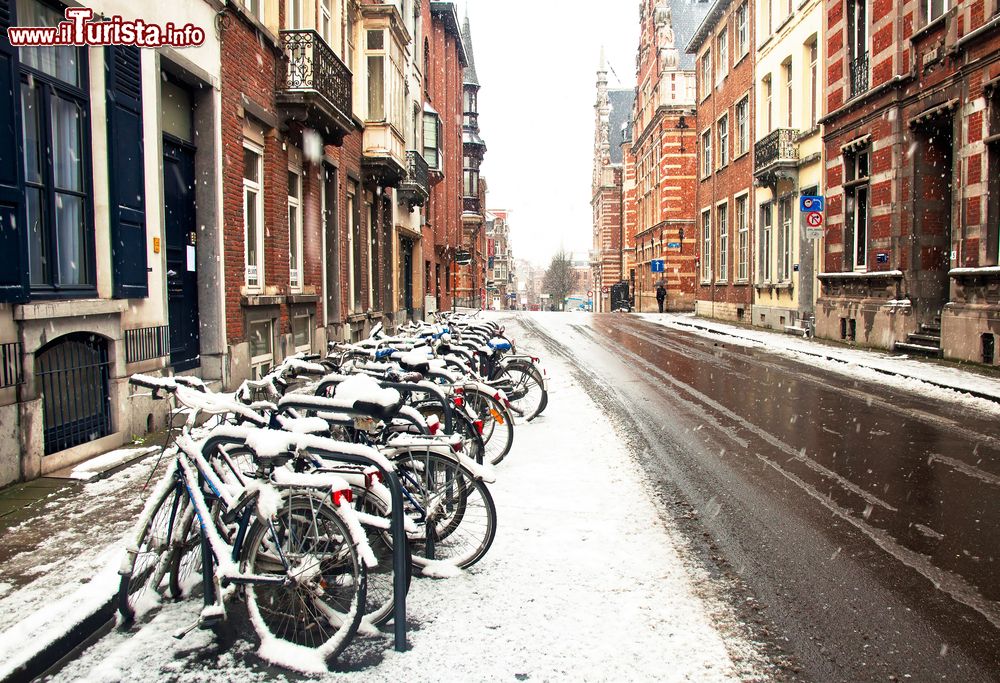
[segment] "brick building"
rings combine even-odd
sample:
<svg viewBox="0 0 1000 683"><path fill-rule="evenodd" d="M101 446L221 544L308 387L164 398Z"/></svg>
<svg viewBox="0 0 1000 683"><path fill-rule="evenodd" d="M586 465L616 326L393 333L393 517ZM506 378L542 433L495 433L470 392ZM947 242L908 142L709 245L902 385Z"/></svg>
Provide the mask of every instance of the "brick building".
<svg viewBox="0 0 1000 683"><path fill-rule="evenodd" d="M827 48L825 142L828 205L821 296L817 304L817 335L883 348L925 352L963 360L996 363L996 336L1000 331L1000 270L998 266L998 167L1000 55L994 4L979 0L954 3L826 1L826 42Z"/></svg>
<svg viewBox="0 0 1000 683"><path fill-rule="evenodd" d="M667 310L690 310L694 307L695 278L697 161L695 96L696 90L694 58L677 50L677 45L686 45L708 11L708 2L689 2L685 0L644 0L640 9L640 41L637 59L637 85L629 132L625 141L627 172L626 212L629 218L626 241L630 249L630 272L636 309L640 311L657 311L655 289L662 282L667 290ZM665 261L664 272L652 273L650 262L655 259Z"/></svg>
<svg viewBox="0 0 1000 683"><path fill-rule="evenodd" d="M595 105L595 131L591 206L593 218L593 245L591 257L591 281L588 289L595 291L595 311L610 311L610 287L623 279L622 226L624 164L623 159L623 139L628 130L628 122L635 95L634 89L608 89L606 58L602 49L600 65L597 74L597 99Z"/></svg>
<svg viewBox="0 0 1000 683"><path fill-rule="evenodd" d="M485 291L486 258L485 249L485 227L486 183L480 176L480 167L486 152L486 144L480 136L478 107L479 79L476 71L469 18L466 16L463 22L463 39L467 50L468 64L464 71L463 86L463 189L462 236L461 250L467 263L458 262L455 304L459 306L482 308Z"/></svg>
<svg viewBox="0 0 1000 683"><path fill-rule="evenodd" d="M688 52L697 55L698 169L699 180L697 193L698 271L695 310L699 315L734 320L749 320L753 298L752 278L754 217L752 212L754 188L752 142L754 138L754 29L754 0L715 0L687 47Z"/></svg>

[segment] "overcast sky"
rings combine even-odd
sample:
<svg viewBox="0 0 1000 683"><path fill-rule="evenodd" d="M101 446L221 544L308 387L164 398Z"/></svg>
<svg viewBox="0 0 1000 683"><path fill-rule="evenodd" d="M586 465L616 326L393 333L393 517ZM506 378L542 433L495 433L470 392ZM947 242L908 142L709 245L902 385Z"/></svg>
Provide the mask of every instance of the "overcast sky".
<svg viewBox="0 0 1000 683"><path fill-rule="evenodd" d="M488 207L509 209L514 255L545 265L562 244L568 251L587 253L592 245L591 182L597 71L602 43L605 47L608 61L621 80L621 84L609 73L610 87L632 87L635 80L635 56L638 45L638 0L467 0L458 1L460 14L468 8L478 75L481 86L479 104L481 132L488 151L481 171L489 186Z"/></svg>

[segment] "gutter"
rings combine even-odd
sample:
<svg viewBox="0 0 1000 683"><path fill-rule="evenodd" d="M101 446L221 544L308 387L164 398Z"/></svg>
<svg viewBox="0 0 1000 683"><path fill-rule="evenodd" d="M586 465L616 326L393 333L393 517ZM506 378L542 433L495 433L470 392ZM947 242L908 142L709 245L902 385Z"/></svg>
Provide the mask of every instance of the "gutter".
<svg viewBox="0 0 1000 683"><path fill-rule="evenodd" d="M962 46L976 37L1000 25L1000 14L991 20L963 36L957 40L954 46L956 50L962 48Z"/></svg>

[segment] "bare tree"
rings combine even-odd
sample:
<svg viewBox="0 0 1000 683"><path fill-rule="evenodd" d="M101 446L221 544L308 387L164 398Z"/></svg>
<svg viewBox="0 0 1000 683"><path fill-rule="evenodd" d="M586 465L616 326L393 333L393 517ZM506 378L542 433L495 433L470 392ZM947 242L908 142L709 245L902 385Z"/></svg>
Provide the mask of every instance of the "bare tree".
<svg viewBox="0 0 1000 683"><path fill-rule="evenodd" d="M552 258L544 278L544 289L551 296L550 300L562 310L565 300L572 288L571 262L569 254L561 249Z"/></svg>

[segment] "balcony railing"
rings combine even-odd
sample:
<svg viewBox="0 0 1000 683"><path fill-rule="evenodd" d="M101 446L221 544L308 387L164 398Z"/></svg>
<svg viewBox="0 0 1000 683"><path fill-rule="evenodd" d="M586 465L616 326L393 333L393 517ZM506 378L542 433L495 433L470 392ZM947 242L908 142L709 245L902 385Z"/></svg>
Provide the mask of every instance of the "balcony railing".
<svg viewBox="0 0 1000 683"><path fill-rule="evenodd" d="M794 139L798 132L796 129L780 128L773 131L755 144L755 174L766 170L781 162L787 162L794 163L798 161L798 146Z"/></svg>
<svg viewBox="0 0 1000 683"><path fill-rule="evenodd" d="M480 200L478 196L463 196L463 211L467 213L482 214Z"/></svg>
<svg viewBox="0 0 1000 683"><path fill-rule="evenodd" d="M421 152L409 149L406 153L406 175L400 184L397 192L410 205L411 211L415 206L423 206L429 196L429 167Z"/></svg>
<svg viewBox="0 0 1000 683"><path fill-rule="evenodd" d="M850 78L851 98L869 90L869 53L866 52L850 62L849 71Z"/></svg>
<svg viewBox="0 0 1000 683"><path fill-rule="evenodd" d="M315 30L280 30L281 43L284 56L284 69L279 68L277 88L278 92L278 103L292 110L305 110L307 123L310 118L319 117L313 123L320 127L326 124L336 124L341 134L346 134L352 126L352 73Z"/></svg>

